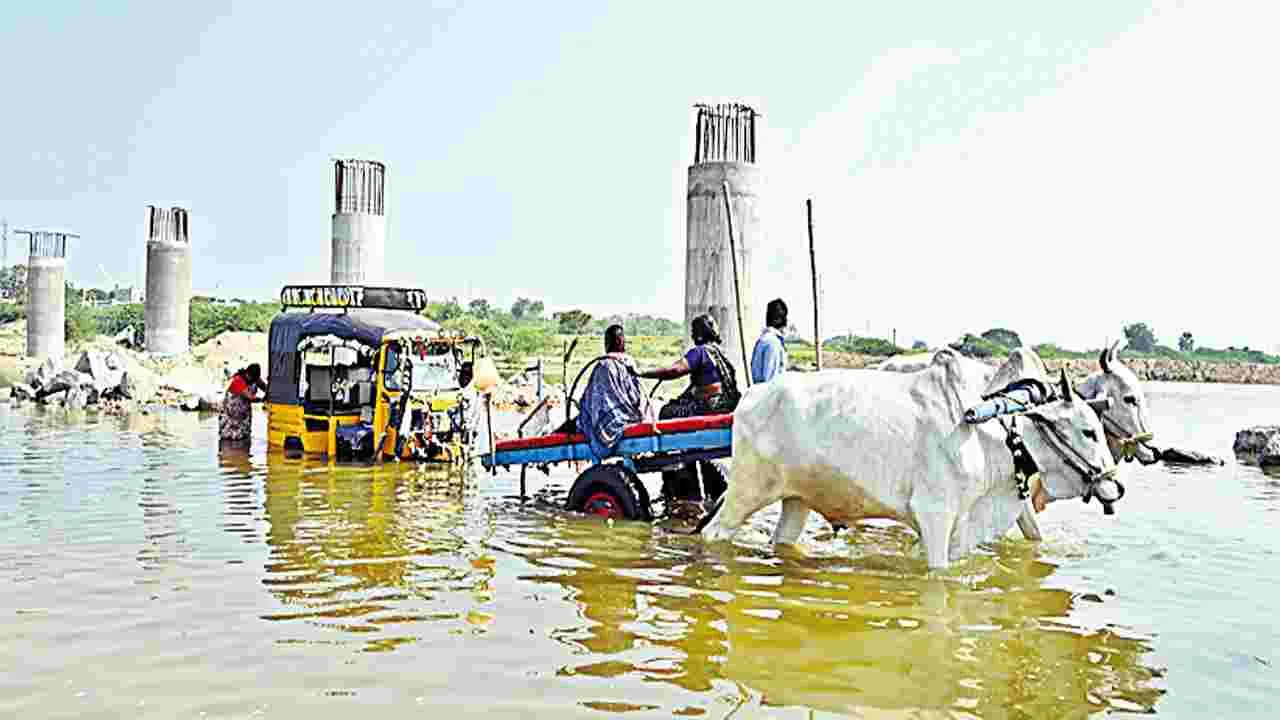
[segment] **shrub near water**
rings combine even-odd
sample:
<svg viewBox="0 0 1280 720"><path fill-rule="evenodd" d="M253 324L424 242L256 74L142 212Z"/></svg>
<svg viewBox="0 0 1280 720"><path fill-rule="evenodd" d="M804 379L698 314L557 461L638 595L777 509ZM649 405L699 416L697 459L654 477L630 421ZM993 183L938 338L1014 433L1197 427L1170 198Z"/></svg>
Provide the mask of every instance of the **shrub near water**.
<svg viewBox="0 0 1280 720"><path fill-rule="evenodd" d="M190 311L190 342L193 346L201 344L224 332L233 331L256 332L265 332L269 330L271 321L279 311L279 305L272 303L244 303L237 305L227 305L193 302Z"/></svg>
<svg viewBox="0 0 1280 720"><path fill-rule="evenodd" d="M189 340L192 345L200 345L225 331L268 332L272 318L280 311L276 303L247 303L232 305L193 302L190 307L190 319ZM77 301L68 301L66 308L65 321L67 342L74 343L88 340L97 335L115 335L132 326L139 337L145 330L145 313L143 304L117 305L97 308L86 306ZM5 306L0 306L0 319L6 315ZM18 317L21 317L21 308L17 307Z"/></svg>
<svg viewBox="0 0 1280 720"><path fill-rule="evenodd" d="M12 303L0 303L0 324L5 324L25 318L25 310L24 306Z"/></svg>
<svg viewBox="0 0 1280 720"><path fill-rule="evenodd" d="M885 339L845 335L831 338L823 341L823 348L840 352L886 357L905 353L906 350Z"/></svg>

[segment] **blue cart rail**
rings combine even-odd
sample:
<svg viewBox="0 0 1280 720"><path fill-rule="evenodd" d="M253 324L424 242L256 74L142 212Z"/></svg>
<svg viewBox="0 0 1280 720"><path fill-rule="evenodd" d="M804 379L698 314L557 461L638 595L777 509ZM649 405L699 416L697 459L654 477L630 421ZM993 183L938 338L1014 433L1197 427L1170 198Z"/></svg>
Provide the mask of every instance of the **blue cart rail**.
<svg viewBox="0 0 1280 720"><path fill-rule="evenodd" d="M584 435L563 433L495 442L494 451L479 456L484 468L543 467L565 462L588 462L593 464L578 477L569 493L568 508L594 514L631 519L647 518L648 494L636 476L676 467L687 463L725 458L731 456L732 436L732 416L728 414L668 420L629 426L610 457L596 463Z"/></svg>

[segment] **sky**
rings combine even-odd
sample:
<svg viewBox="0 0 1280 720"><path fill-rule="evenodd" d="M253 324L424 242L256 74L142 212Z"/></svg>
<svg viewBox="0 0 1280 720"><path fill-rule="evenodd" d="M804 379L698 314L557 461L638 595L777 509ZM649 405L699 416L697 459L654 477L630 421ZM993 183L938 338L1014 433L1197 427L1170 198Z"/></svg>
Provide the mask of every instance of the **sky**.
<svg viewBox="0 0 1280 720"><path fill-rule="evenodd" d="M273 299L283 284L328 282L334 157L374 159L387 163L387 281L425 289L434 298L544 299L549 311L634 312L682 318L686 189L696 102L741 101L761 111L757 159L766 184L759 200L763 237L751 270L755 307L781 295L802 332L812 333L812 306L804 201L813 201L824 336L852 332L939 344L992 327L1014 328L1027 341L1096 348L1131 322L1146 322L1166 345L1188 330L1201 345L1280 348L1280 324L1273 321L1279 234L1275 214L1280 120L1274 88L1280 48L1272 39L1280 5L1232 0L1032 2L742 2L349 3L328 2L0 3L0 215L14 228L69 229L68 278L79 286L144 285L146 205L189 209L196 292Z"/></svg>

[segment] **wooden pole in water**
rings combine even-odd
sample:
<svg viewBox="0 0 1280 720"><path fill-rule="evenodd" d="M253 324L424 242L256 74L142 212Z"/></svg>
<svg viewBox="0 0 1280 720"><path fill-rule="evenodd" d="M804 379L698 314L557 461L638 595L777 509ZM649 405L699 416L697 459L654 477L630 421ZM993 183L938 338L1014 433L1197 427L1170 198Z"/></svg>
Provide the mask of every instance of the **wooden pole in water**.
<svg viewBox="0 0 1280 720"><path fill-rule="evenodd" d="M491 462L491 474L496 476L496 450L494 442L494 434L492 426L491 391L486 396L486 422Z"/></svg>
<svg viewBox="0 0 1280 720"><path fill-rule="evenodd" d="M732 265L737 322L743 362L743 370L747 385L751 387L751 375L749 358L746 351L739 283L736 248L734 237L732 217L732 211L728 185L727 181L722 181L722 189L724 200L730 252Z"/></svg>
<svg viewBox="0 0 1280 720"><path fill-rule="evenodd" d="M819 299L818 278L814 242L812 212L812 199L806 199L807 224L811 265L813 296L815 349L816 353L816 371L822 371L822 348L819 319Z"/></svg>

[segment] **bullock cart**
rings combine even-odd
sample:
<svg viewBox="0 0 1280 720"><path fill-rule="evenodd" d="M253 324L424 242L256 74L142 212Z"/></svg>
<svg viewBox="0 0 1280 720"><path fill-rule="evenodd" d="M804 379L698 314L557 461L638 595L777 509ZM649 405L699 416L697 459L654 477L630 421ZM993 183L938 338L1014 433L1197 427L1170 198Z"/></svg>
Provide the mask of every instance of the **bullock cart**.
<svg viewBox="0 0 1280 720"><path fill-rule="evenodd" d="M613 454L602 460L595 459L585 436L579 433L557 433L495 442L493 451L479 456L485 468L520 466L522 470L522 496L525 469L530 466L546 469L555 464L571 462L587 462L591 465L578 475L570 489L566 503L566 509L604 517L634 520L652 520L650 496L639 476L673 469L686 463L727 458L731 453L733 415L723 414L634 424L627 427Z"/></svg>

